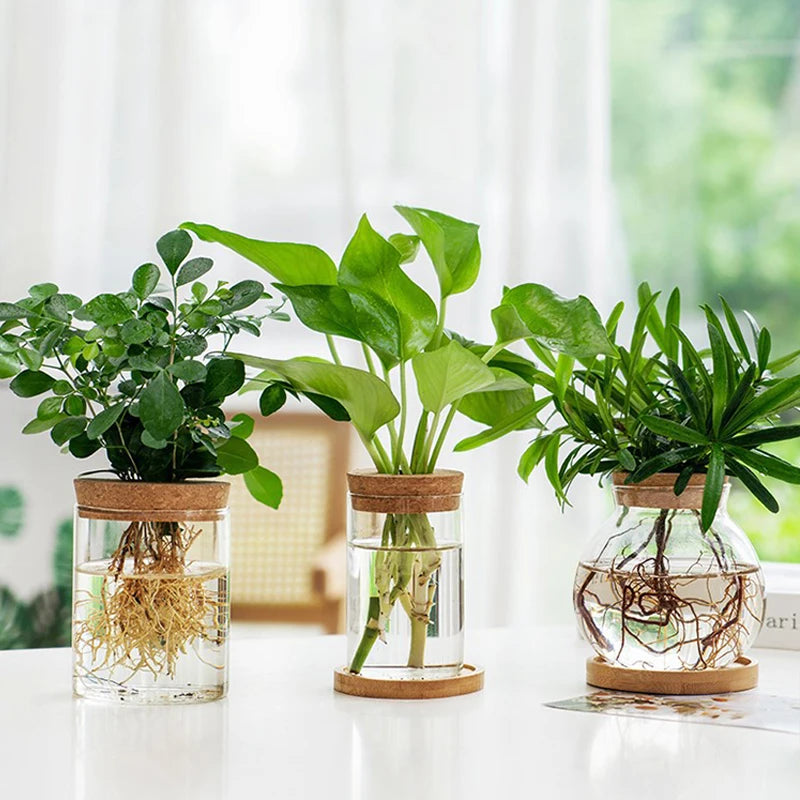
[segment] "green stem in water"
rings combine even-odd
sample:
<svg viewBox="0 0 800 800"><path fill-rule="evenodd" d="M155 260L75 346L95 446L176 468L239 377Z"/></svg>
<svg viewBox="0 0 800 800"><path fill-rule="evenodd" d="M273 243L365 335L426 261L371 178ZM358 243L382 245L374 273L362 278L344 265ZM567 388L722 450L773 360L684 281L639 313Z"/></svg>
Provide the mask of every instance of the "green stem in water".
<svg viewBox="0 0 800 800"><path fill-rule="evenodd" d="M408 661L408 666L414 668L422 668L426 665L424 661L425 655L425 650L427 639L427 630L428 624L427 620L421 620L411 617L411 640Z"/></svg>
<svg viewBox="0 0 800 800"><path fill-rule="evenodd" d="M350 665L350 672L359 674L373 646L379 635L379 628L380 602L378 596L372 596L369 600L367 620L363 634Z"/></svg>

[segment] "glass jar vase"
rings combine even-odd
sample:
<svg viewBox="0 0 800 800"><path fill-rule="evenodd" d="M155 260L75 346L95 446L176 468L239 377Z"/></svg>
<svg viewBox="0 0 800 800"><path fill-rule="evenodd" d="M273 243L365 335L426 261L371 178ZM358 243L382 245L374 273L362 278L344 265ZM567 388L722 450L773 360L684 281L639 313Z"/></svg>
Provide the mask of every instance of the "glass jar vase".
<svg viewBox="0 0 800 800"><path fill-rule="evenodd" d="M192 703L222 698L227 689L229 609L228 577L229 569L228 499L229 483L214 481L194 481L168 484L82 478L75 480L76 495L73 594L73 688L76 696L131 704Z"/></svg>
<svg viewBox="0 0 800 800"><path fill-rule="evenodd" d="M764 618L765 593L763 575L756 553L744 532L729 517L726 508L730 486L726 481L717 514L709 531L703 532L700 519L705 475L694 475L681 495L674 495L675 474L662 473L636 484L625 484L626 474L613 474L616 509L589 544L576 570L573 598L578 622L587 641L604 660L620 667L669 671L715 669L731 664L752 646Z"/></svg>
<svg viewBox="0 0 800 800"><path fill-rule="evenodd" d="M347 624L348 666L351 673L382 679L411 679L444 678L458 675L463 665L462 472L440 470L428 475L388 475L362 471L348 473L350 511L348 525L347 560Z"/></svg>

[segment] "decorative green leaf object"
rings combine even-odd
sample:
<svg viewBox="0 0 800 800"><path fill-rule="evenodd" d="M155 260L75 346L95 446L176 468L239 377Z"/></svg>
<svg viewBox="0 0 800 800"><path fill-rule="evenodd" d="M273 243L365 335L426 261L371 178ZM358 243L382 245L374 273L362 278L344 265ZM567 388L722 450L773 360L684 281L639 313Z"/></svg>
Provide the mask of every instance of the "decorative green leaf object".
<svg viewBox="0 0 800 800"><path fill-rule="evenodd" d="M16 487L10 486L0 487L0 536L7 537L13 537L18 534L23 524L24 504L22 494Z"/></svg>

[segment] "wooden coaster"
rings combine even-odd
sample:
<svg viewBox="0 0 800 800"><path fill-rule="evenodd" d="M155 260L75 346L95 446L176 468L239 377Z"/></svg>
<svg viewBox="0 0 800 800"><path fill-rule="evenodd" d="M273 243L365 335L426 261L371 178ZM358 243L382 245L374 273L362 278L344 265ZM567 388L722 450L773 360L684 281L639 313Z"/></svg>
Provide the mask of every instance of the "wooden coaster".
<svg viewBox="0 0 800 800"><path fill-rule="evenodd" d="M373 678L351 673L346 667L337 668L334 672L334 690L342 693L362 697L390 699L431 699L463 695L483 690L484 684L484 669L465 663L459 675L452 677L416 680L388 679Z"/></svg>
<svg viewBox="0 0 800 800"><path fill-rule="evenodd" d="M691 671L667 671L624 668L610 664L598 657L588 658L586 665L586 680L588 684L600 688L631 692L672 695L697 695L736 692L754 688L758 682L758 662L754 659L741 657L731 664L722 668Z"/></svg>

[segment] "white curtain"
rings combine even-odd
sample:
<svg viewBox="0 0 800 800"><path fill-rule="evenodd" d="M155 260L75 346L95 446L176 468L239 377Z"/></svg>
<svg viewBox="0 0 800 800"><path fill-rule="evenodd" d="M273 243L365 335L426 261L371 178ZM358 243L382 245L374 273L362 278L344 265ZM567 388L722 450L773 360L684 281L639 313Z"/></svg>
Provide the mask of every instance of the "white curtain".
<svg viewBox="0 0 800 800"><path fill-rule="evenodd" d="M293 0L0 0L0 293L5 300L22 294L29 283L52 279L77 294L119 289L136 265L154 257L154 239L184 219L207 221L265 238L314 242L339 254L363 210L387 234L404 227L391 208L393 201L430 207L482 223L483 271L474 293L453 299L450 325L477 339L491 338L489 314L504 284L541 280L563 294L586 293L605 311L628 287L615 242L609 174L608 0ZM466 580L470 625L568 620L571 573L583 535L596 523L601 493L586 487L575 493L575 508L562 517L545 482L535 477L528 488L513 473L526 438L518 436L467 456L449 458L449 464L467 471L468 547ZM257 346L273 354L322 353L314 337L297 334L297 328L272 324ZM213 254L231 279L253 275L249 266L220 251ZM413 275L430 288L432 271L419 264ZM21 468L3 465L0 482ZM1 432L23 454L12 429ZM73 468L61 459L61 476Z"/></svg>

